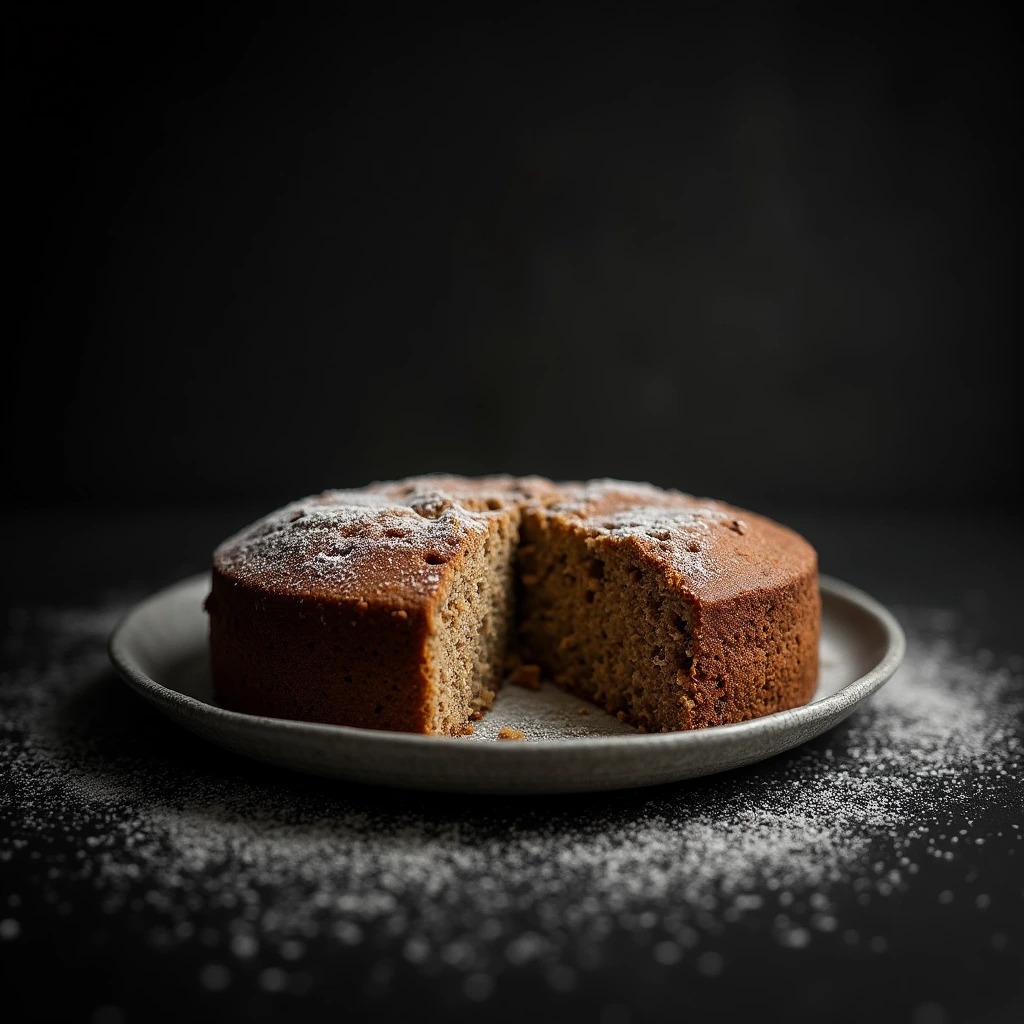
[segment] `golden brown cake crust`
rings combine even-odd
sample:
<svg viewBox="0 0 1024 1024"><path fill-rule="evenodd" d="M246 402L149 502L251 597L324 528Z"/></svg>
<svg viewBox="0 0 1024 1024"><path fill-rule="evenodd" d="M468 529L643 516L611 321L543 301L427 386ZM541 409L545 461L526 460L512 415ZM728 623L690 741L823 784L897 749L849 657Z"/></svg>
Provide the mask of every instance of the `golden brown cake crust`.
<svg viewBox="0 0 1024 1024"><path fill-rule="evenodd" d="M437 653L431 644L438 634L441 612L460 577L498 528L517 534L521 520L541 520L595 549L624 551L688 604L693 658L685 695L686 721L659 727L692 727L740 720L809 701L816 683L819 612L816 552L801 536L763 517L720 503L640 484L606 480L558 485L542 478L426 476L308 497L276 511L224 542L214 554L212 590L207 602L211 629L211 666L217 694L226 705L245 712L314 721L417 732L436 731Z"/></svg>

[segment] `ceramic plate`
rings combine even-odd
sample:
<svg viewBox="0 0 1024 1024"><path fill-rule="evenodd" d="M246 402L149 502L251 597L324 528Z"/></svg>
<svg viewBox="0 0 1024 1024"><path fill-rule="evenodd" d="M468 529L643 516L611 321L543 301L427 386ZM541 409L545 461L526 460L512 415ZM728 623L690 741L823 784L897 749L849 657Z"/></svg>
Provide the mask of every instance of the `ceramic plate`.
<svg viewBox="0 0 1024 1024"><path fill-rule="evenodd" d="M490 793L553 793L621 789L688 779L747 765L794 747L832 728L891 677L904 655L904 636L894 617L871 598L847 584L822 576L823 613L819 686L811 704L742 723L667 734L641 734L594 707L581 714L582 702L546 683L538 692L507 685L471 737L451 739L300 722L241 714L216 705L207 665L207 621L202 603L209 589L209 577L201 574L159 592L136 606L114 631L110 643L111 660L128 683L178 724L232 751L287 768L345 780L427 790ZM497 733L505 725L524 731L526 741L497 740Z"/></svg>

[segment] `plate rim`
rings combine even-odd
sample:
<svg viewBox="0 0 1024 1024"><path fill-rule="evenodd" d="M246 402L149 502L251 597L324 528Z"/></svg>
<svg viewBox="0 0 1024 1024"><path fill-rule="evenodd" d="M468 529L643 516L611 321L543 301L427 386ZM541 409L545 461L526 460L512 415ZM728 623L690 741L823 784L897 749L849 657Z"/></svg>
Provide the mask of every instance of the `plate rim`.
<svg viewBox="0 0 1024 1024"><path fill-rule="evenodd" d="M363 744L402 744L451 756L533 758L554 751L569 753L588 750L644 747L702 749L757 739L762 734L775 734L831 720L822 731L827 731L890 679L902 661L906 650L905 633L896 618L884 605L857 587L826 574L819 574L819 586L823 597L836 598L860 609L883 628L886 650L871 669L834 693L795 708L775 712L749 720L684 731L538 739L523 743L467 743L463 738L409 733L252 715L213 705L153 680L138 663L126 638L136 620L154 605L170 599L175 592L209 586L209 571L189 576L161 588L135 603L113 628L107 643L108 656L124 681L143 696L164 705L173 704L197 717L223 722L226 727L258 728L302 734L309 737Z"/></svg>

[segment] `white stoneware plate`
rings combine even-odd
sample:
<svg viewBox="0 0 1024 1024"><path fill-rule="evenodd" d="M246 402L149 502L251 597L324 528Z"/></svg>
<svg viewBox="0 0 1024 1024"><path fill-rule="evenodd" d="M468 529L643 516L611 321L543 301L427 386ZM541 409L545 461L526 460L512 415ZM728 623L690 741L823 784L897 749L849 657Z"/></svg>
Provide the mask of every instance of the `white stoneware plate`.
<svg viewBox="0 0 1024 1024"><path fill-rule="evenodd" d="M891 677L903 657L905 642L901 628L891 614L871 598L847 584L822 576L823 611L820 682L813 701L805 706L742 723L667 734L641 734L594 707L581 714L582 702L546 683L538 692L505 685L493 707L469 738L441 738L251 716L224 709L215 703L207 665L207 620L202 604L210 585L205 573L164 589L137 605L113 632L110 642L111 659L128 684L181 726L234 752L290 769L357 782L426 790L486 793L555 793L621 789L677 781L752 764L794 747L834 727ZM506 725L523 730L526 741L497 740L497 732Z"/></svg>

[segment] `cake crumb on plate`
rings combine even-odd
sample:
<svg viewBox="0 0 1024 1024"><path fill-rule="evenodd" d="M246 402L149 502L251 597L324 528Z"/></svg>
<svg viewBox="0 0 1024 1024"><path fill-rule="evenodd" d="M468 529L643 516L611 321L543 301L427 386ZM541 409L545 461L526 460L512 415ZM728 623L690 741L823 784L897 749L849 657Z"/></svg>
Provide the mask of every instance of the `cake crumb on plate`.
<svg viewBox="0 0 1024 1024"><path fill-rule="evenodd" d="M517 685L530 690L539 690L541 686L541 674L540 667L535 664L522 664L517 666L508 678L510 684Z"/></svg>

